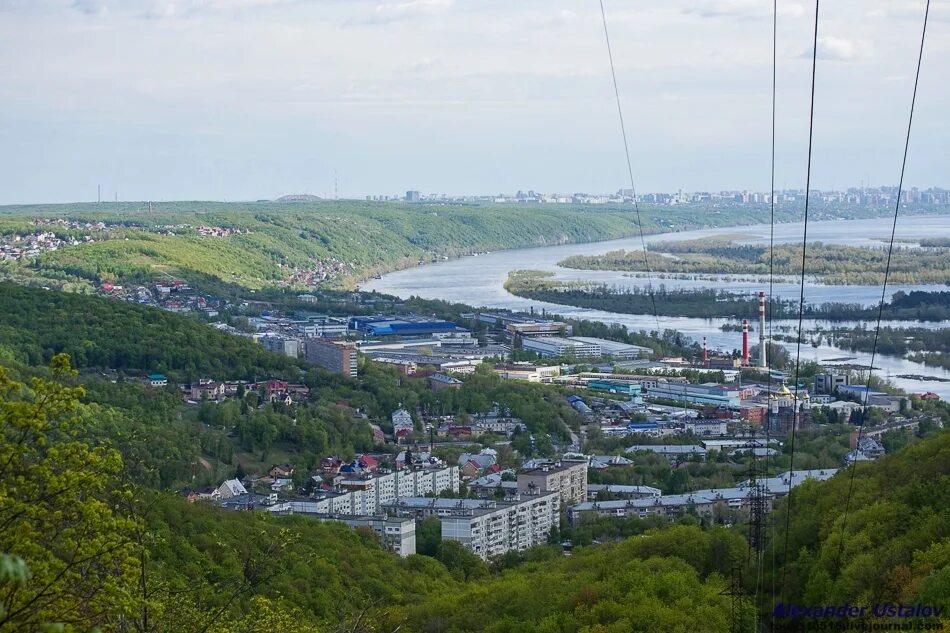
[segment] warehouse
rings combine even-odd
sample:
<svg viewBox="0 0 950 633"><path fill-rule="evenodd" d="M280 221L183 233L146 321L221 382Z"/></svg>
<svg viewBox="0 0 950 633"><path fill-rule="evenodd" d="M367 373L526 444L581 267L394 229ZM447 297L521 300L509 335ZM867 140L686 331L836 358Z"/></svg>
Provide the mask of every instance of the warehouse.
<svg viewBox="0 0 950 633"><path fill-rule="evenodd" d="M602 354L599 345L581 342L566 338L552 336L533 338L523 338L522 343L522 349L535 352L544 357L559 357L563 356L580 357L598 357Z"/></svg>

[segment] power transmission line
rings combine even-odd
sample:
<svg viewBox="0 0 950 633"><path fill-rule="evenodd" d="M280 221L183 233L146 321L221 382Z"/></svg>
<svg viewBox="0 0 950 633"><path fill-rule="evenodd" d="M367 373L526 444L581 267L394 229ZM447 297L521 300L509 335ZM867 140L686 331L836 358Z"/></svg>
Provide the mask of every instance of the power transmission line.
<svg viewBox="0 0 950 633"><path fill-rule="evenodd" d="M855 450L859 448L865 425L872 376L881 326L890 267L902 194L914 113L929 15L930 0L927 0L925 10L913 90L907 126L898 188L888 249L882 290L865 390ZM850 465L850 477L846 502L841 525L841 534L836 555L835 572L839 573L845 534L852 498L857 460L855 458Z"/></svg>
<svg viewBox="0 0 950 633"><path fill-rule="evenodd" d="M798 397L800 374L800 359L804 303L808 219L809 211L814 122L815 88L820 0L816 0L814 25L809 118L804 218L802 245L802 263L797 335L797 346L795 366L795 385L792 405L793 409L791 421L789 493L787 497L782 577L782 592L786 592L786 579L788 564L788 552L790 521L793 507L793 496L791 492L794 480L795 436L800 417L800 406Z"/></svg>
<svg viewBox="0 0 950 633"><path fill-rule="evenodd" d="M652 278L653 272L649 262L635 186L629 148L618 85L612 53L603 0L599 0L606 44L621 130L631 191L636 215L644 262L648 277L648 289L656 324L658 338L661 332Z"/></svg>

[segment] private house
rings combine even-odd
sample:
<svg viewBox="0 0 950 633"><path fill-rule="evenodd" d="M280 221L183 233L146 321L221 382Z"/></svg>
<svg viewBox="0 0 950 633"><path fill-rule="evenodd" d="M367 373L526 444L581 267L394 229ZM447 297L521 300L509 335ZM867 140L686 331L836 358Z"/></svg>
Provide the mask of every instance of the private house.
<svg viewBox="0 0 950 633"><path fill-rule="evenodd" d="M220 496L218 489L213 486L206 486L201 488L191 489L183 489L180 494L190 503L194 503L198 501L214 501L221 497Z"/></svg>
<svg viewBox="0 0 950 633"><path fill-rule="evenodd" d="M222 483L217 490L218 497L222 500L226 500L241 495L247 495L248 492L242 483L236 479L230 479Z"/></svg>
<svg viewBox="0 0 950 633"><path fill-rule="evenodd" d="M446 389L457 389L461 388L463 381L449 375L440 373L436 373L427 378L429 388L435 391Z"/></svg>
<svg viewBox="0 0 950 633"><path fill-rule="evenodd" d="M225 387L224 383L208 379L200 379L197 384L192 384L189 390L191 400L198 400L219 401L225 398Z"/></svg>
<svg viewBox="0 0 950 633"><path fill-rule="evenodd" d="M167 386L168 382L167 377L163 374L159 373L149 374L146 381L150 387L155 388L162 388Z"/></svg>
<svg viewBox="0 0 950 633"><path fill-rule="evenodd" d="M401 408L393 412L391 416L392 425L395 431L402 428L407 428L411 431L414 427L411 415L407 410Z"/></svg>
<svg viewBox="0 0 950 633"><path fill-rule="evenodd" d="M295 471L295 466L291 464L279 464L272 466L268 473L272 478L288 478L292 477Z"/></svg>

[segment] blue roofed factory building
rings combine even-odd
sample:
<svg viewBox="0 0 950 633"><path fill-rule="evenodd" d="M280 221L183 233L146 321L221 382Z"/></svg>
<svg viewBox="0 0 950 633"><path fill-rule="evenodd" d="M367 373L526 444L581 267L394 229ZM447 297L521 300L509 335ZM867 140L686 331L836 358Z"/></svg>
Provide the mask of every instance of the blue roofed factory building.
<svg viewBox="0 0 950 633"><path fill-rule="evenodd" d="M441 333L462 332L467 330L449 321L420 318L397 318L360 316L350 317L349 328L369 336L423 336Z"/></svg>
<svg viewBox="0 0 950 633"><path fill-rule="evenodd" d="M703 384L699 385L675 383L661 380L648 389L646 394L648 398L674 401L694 404L718 406L737 409L740 405L740 395L738 389L716 384Z"/></svg>
<svg viewBox="0 0 950 633"><path fill-rule="evenodd" d="M642 388L641 384L629 381L599 380L589 380L586 384L588 389L599 391L605 391L609 393L628 396L634 401L642 405L643 401L641 397Z"/></svg>

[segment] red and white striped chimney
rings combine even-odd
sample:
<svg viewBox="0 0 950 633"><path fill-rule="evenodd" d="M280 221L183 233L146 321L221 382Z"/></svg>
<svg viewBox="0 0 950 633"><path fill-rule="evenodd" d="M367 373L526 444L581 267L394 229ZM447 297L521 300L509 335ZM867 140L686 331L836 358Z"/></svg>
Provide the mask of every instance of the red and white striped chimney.
<svg viewBox="0 0 950 633"><path fill-rule="evenodd" d="M742 366L748 366L749 362L749 322L747 319L743 319L742 324Z"/></svg>
<svg viewBox="0 0 950 633"><path fill-rule="evenodd" d="M765 292L760 290L759 295L759 326L760 356L759 368L766 369L768 368L766 355L766 340L765 335L766 321Z"/></svg>

